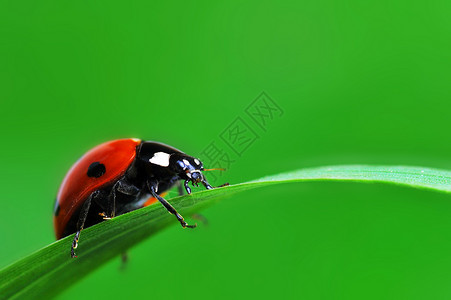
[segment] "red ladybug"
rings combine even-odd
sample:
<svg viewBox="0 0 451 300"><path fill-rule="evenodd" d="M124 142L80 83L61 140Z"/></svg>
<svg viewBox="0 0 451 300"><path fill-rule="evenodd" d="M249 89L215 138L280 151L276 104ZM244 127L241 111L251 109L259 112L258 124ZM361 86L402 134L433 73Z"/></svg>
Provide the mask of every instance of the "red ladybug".
<svg viewBox="0 0 451 300"><path fill-rule="evenodd" d="M54 227L57 240L76 232L71 249L71 256L76 257L74 250L77 246L81 230L115 216L140 208L158 200L170 213L175 215L182 227L193 228L197 225L188 225L180 214L160 195L176 184L179 180L184 180L184 186L188 194L192 193L188 183L197 184L202 183L206 189L213 189L201 172L205 170L201 161L184 153L177 149L161 143L136 139L121 139L107 142L95 147L79 159L71 168L66 175L60 187L57 197L54 210ZM149 196L154 197L148 201Z"/></svg>

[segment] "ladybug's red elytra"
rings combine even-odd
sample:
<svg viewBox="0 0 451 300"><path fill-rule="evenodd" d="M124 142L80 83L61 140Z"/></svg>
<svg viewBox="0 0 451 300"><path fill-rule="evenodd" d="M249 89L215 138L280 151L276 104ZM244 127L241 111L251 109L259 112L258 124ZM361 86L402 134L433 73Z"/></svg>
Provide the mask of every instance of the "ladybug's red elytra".
<svg viewBox="0 0 451 300"><path fill-rule="evenodd" d="M176 209L163 198L162 194L171 188L180 181L184 181L184 186L187 193L191 194L190 182L194 185L203 184L207 190L213 188L207 181L201 171L207 171L200 160L186 154L175 148L161 143L130 138L110 141L97 146L81 157L71 168L66 175L60 187L57 197L54 210L54 227L57 240L75 232L74 239L71 248L71 256L76 257L74 250L78 245L80 233L83 229L113 217L142 207L158 200L170 213L175 215L182 227L193 228L197 225L188 225ZM155 199L148 200L149 196Z"/></svg>

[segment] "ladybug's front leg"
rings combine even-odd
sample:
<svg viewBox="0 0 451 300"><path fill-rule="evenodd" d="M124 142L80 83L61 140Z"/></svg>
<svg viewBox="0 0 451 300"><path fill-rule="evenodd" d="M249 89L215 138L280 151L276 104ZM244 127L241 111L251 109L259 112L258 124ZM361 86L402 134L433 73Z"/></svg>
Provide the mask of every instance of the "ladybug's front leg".
<svg viewBox="0 0 451 300"><path fill-rule="evenodd" d="M94 191L83 204L82 209L81 207L79 218L77 224L77 232L76 232L72 243L71 250L71 257L73 258L77 257L74 251L78 246L78 243L81 231L83 230L84 224L88 215L88 214L92 199L96 197L99 193L99 191Z"/></svg>
<svg viewBox="0 0 451 300"><path fill-rule="evenodd" d="M200 221L204 224L202 225L208 225L208 221L206 217L201 214L197 213L193 213L191 216L192 219ZM177 183L177 187L179 196L183 196L185 191L181 182L182 181L178 181ZM185 184L185 190L187 186L187 185L186 181ZM191 190L188 186L188 188L190 192L189 195L191 192Z"/></svg>
<svg viewBox="0 0 451 300"><path fill-rule="evenodd" d="M193 225L188 225L188 224L181 215L177 212L175 208L162 197L157 193L158 185L158 181L154 179L148 181L147 185L148 185L149 190L154 198L158 199L161 204L168 210L168 212L175 215L178 221L179 221L183 228L194 228L198 225L197 224Z"/></svg>

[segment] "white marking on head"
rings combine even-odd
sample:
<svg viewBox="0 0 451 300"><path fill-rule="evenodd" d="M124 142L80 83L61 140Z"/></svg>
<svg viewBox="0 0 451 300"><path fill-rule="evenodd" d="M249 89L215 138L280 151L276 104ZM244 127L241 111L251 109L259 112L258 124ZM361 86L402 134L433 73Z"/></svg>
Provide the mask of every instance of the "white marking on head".
<svg viewBox="0 0 451 300"><path fill-rule="evenodd" d="M200 165L200 161L196 158L195 157L194 162L198 165Z"/></svg>
<svg viewBox="0 0 451 300"><path fill-rule="evenodd" d="M168 167L169 166L169 162L170 154L163 152L156 152L153 157L149 159L149 161L150 163L164 167Z"/></svg>
<svg viewBox="0 0 451 300"><path fill-rule="evenodd" d="M184 159L183 160L184 164L187 166L191 165L190 164L188 160Z"/></svg>

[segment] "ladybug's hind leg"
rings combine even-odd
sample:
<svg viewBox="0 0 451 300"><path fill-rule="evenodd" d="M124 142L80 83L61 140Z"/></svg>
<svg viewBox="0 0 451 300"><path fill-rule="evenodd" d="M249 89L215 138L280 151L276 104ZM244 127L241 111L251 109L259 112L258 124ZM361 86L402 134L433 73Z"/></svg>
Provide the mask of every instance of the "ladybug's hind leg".
<svg viewBox="0 0 451 300"><path fill-rule="evenodd" d="M83 230L86 219L88 215L89 209L91 205L92 199L98 195L100 191L94 191L83 204L82 209L81 207L79 218L77 224L77 231L74 237L71 248L71 257L73 258L77 257L74 250L78 247L78 243L81 231Z"/></svg>

